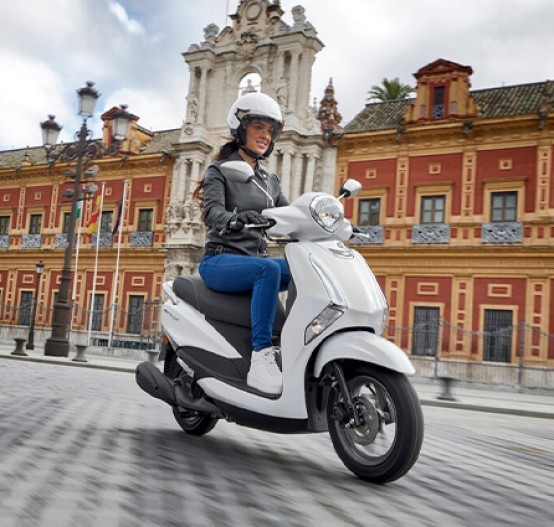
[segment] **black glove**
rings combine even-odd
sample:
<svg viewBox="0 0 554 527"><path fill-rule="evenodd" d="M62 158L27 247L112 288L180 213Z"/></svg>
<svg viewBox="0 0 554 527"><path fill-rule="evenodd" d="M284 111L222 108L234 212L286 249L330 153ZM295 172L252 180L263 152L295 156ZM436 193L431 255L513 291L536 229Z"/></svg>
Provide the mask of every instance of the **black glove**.
<svg viewBox="0 0 554 527"><path fill-rule="evenodd" d="M244 211L233 216L228 223L228 227L231 231L235 231L235 232L243 230L246 224L263 224L268 223L268 219L264 217L261 213L254 211Z"/></svg>

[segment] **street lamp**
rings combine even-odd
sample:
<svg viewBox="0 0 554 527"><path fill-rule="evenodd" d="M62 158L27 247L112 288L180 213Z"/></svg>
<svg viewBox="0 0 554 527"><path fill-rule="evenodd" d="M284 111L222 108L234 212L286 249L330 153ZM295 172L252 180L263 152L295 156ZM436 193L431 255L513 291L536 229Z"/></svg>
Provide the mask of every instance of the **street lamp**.
<svg viewBox="0 0 554 527"><path fill-rule="evenodd" d="M112 121L112 126L117 125L117 136L113 134L114 141L109 148L105 148L96 140L92 139L91 132L87 127L87 118L93 115L96 102L100 95L91 81L85 87L77 90L79 102L79 114L84 118L80 129L76 134L77 142L68 144L57 153L54 152L61 126L55 122L54 116L50 115L48 120L41 123L44 144L50 166L58 159L66 162L76 160L76 166L74 171L66 171L65 175L73 180L73 188L68 191L64 192L64 197L71 198L71 209L67 234L67 241L58 297L54 305L51 336L46 340L44 354L48 356L68 356L70 346L68 338L68 331L70 312L69 299L69 286L72 278L71 265L76 223L78 201L88 198L80 197L83 177L94 177L98 171L97 165L86 170L87 164L92 158L103 154L114 155L118 153L121 142L126 139L131 121L133 116L126 111L126 106L122 106L117 112L117 122ZM91 186L85 189L84 193L90 195L95 189Z"/></svg>
<svg viewBox="0 0 554 527"><path fill-rule="evenodd" d="M43 261L36 262L36 276L37 274L34 299L31 316L30 326L29 330L28 339L26 346L26 349L30 350L34 350L34 335L36 314L38 299L40 279L45 267Z"/></svg>

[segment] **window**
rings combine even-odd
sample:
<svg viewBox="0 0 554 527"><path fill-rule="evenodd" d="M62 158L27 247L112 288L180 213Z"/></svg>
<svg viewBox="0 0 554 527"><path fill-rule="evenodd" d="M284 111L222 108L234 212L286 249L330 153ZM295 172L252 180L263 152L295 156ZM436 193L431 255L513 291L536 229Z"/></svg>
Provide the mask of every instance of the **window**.
<svg viewBox="0 0 554 527"><path fill-rule="evenodd" d="M440 311L438 307L415 307L414 318L414 328L412 354L418 356L437 356L439 335Z"/></svg>
<svg viewBox="0 0 554 527"><path fill-rule="evenodd" d="M485 309L485 314L484 325L483 360L495 362L510 362L512 342L512 316L513 314L511 310L499 310Z"/></svg>
<svg viewBox="0 0 554 527"><path fill-rule="evenodd" d="M111 233L112 231L113 212L111 211L106 211L102 213L100 229L101 234L102 233Z"/></svg>
<svg viewBox="0 0 554 527"><path fill-rule="evenodd" d="M66 212L65 214L64 212L63 220L62 233L67 234L69 230L70 217L70 213Z"/></svg>
<svg viewBox="0 0 554 527"><path fill-rule="evenodd" d="M10 216L0 216L0 235L7 235L9 234L10 224Z"/></svg>
<svg viewBox="0 0 554 527"><path fill-rule="evenodd" d="M426 196L422 197L421 208L421 224L440 223L444 223L445 219L445 196Z"/></svg>
<svg viewBox="0 0 554 527"><path fill-rule="evenodd" d="M498 192L492 193L491 200L491 222L515 222L517 219L517 192Z"/></svg>
<svg viewBox="0 0 554 527"><path fill-rule="evenodd" d="M441 119L445 117L445 86L438 86L433 89L432 119Z"/></svg>
<svg viewBox="0 0 554 527"><path fill-rule="evenodd" d="M127 333L139 334L141 333L141 329L143 317L144 297L136 295L131 295L129 298L129 307L127 327Z"/></svg>
<svg viewBox="0 0 554 527"><path fill-rule="evenodd" d="M380 201L379 197L374 199L364 199L359 201L358 222L358 226L375 226L379 225L380 221Z"/></svg>
<svg viewBox="0 0 554 527"><path fill-rule="evenodd" d="M92 311L91 330L96 331L101 331L102 322L102 318L104 306L105 294L95 294L92 304Z"/></svg>
<svg viewBox="0 0 554 527"><path fill-rule="evenodd" d="M152 231L152 225L153 209L139 209L138 230L140 232L147 232Z"/></svg>
<svg viewBox="0 0 554 527"><path fill-rule="evenodd" d="M31 214L30 219L29 234L39 234L41 233L41 229L42 215L40 214Z"/></svg>
<svg viewBox="0 0 554 527"><path fill-rule="evenodd" d="M29 291L21 291L21 299L19 308L18 325L30 326L31 314L33 302L33 293Z"/></svg>

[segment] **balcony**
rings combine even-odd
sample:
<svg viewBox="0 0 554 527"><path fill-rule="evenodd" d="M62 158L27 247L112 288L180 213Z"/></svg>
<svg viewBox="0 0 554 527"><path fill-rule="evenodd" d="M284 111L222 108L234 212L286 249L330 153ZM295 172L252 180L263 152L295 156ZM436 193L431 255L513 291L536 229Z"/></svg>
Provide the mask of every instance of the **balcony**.
<svg viewBox="0 0 554 527"><path fill-rule="evenodd" d="M384 243L384 228L380 225L375 226L358 226L357 228L363 233L369 237L362 237L355 235L350 239L349 243L353 245L379 245Z"/></svg>
<svg viewBox="0 0 554 527"><path fill-rule="evenodd" d="M149 247L153 245L153 232L149 231L143 232L138 231L134 232L131 232L130 239L130 247Z"/></svg>
<svg viewBox="0 0 554 527"><path fill-rule="evenodd" d="M113 236L111 232L104 232L100 233L100 237L98 241L98 234L96 233L92 234L91 239L91 246L96 247L98 242L99 247L113 247Z"/></svg>
<svg viewBox="0 0 554 527"><path fill-rule="evenodd" d="M54 247L57 248L61 248L65 249L67 247L68 243L67 237L67 233L57 233L55 234L54 243ZM75 239L77 238L74 238L74 245L75 243Z"/></svg>
<svg viewBox="0 0 554 527"><path fill-rule="evenodd" d="M41 247L42 243L42 239L41 234L24 234L22 237L22 249L36 249Z"/></svg>
<svg viewBox="0 0 554 527"><path fill-rule="evenodd" d="M448 244L450 241L450 225L443 223L434 223L430 224L424 224L414 225L412 228L412 244Z"/></svg>
<svg viewBox="0 0 554 527"><path fill-rule="evenodd" d="M9 235L0 235L0 249L8 249L9 247Z"/></svg>
<svg viewBox="0 0 554 527"><path fill-rule="evenodd" d="M503 243L523 243L523 222L492 222L482 224L482 243L492 244Z"/></svg>

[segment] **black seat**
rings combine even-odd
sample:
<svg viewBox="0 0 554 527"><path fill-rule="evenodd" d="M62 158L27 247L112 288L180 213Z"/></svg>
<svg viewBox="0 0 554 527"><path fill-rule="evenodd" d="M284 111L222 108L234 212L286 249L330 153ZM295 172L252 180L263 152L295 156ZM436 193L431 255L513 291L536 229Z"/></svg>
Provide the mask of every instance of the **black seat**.
<svg viewBox="0 0 554 527"><path fill-rule="evenodd" d="M180 276L175 279L173 285L173 290L177 296L205 315L209 319L247 328L251 328L251 292L237 293L219 293L208 288L198 274L190 276ZM277 333L281 333L286 317L285 308L278 301L273 331Z"/></svg>

